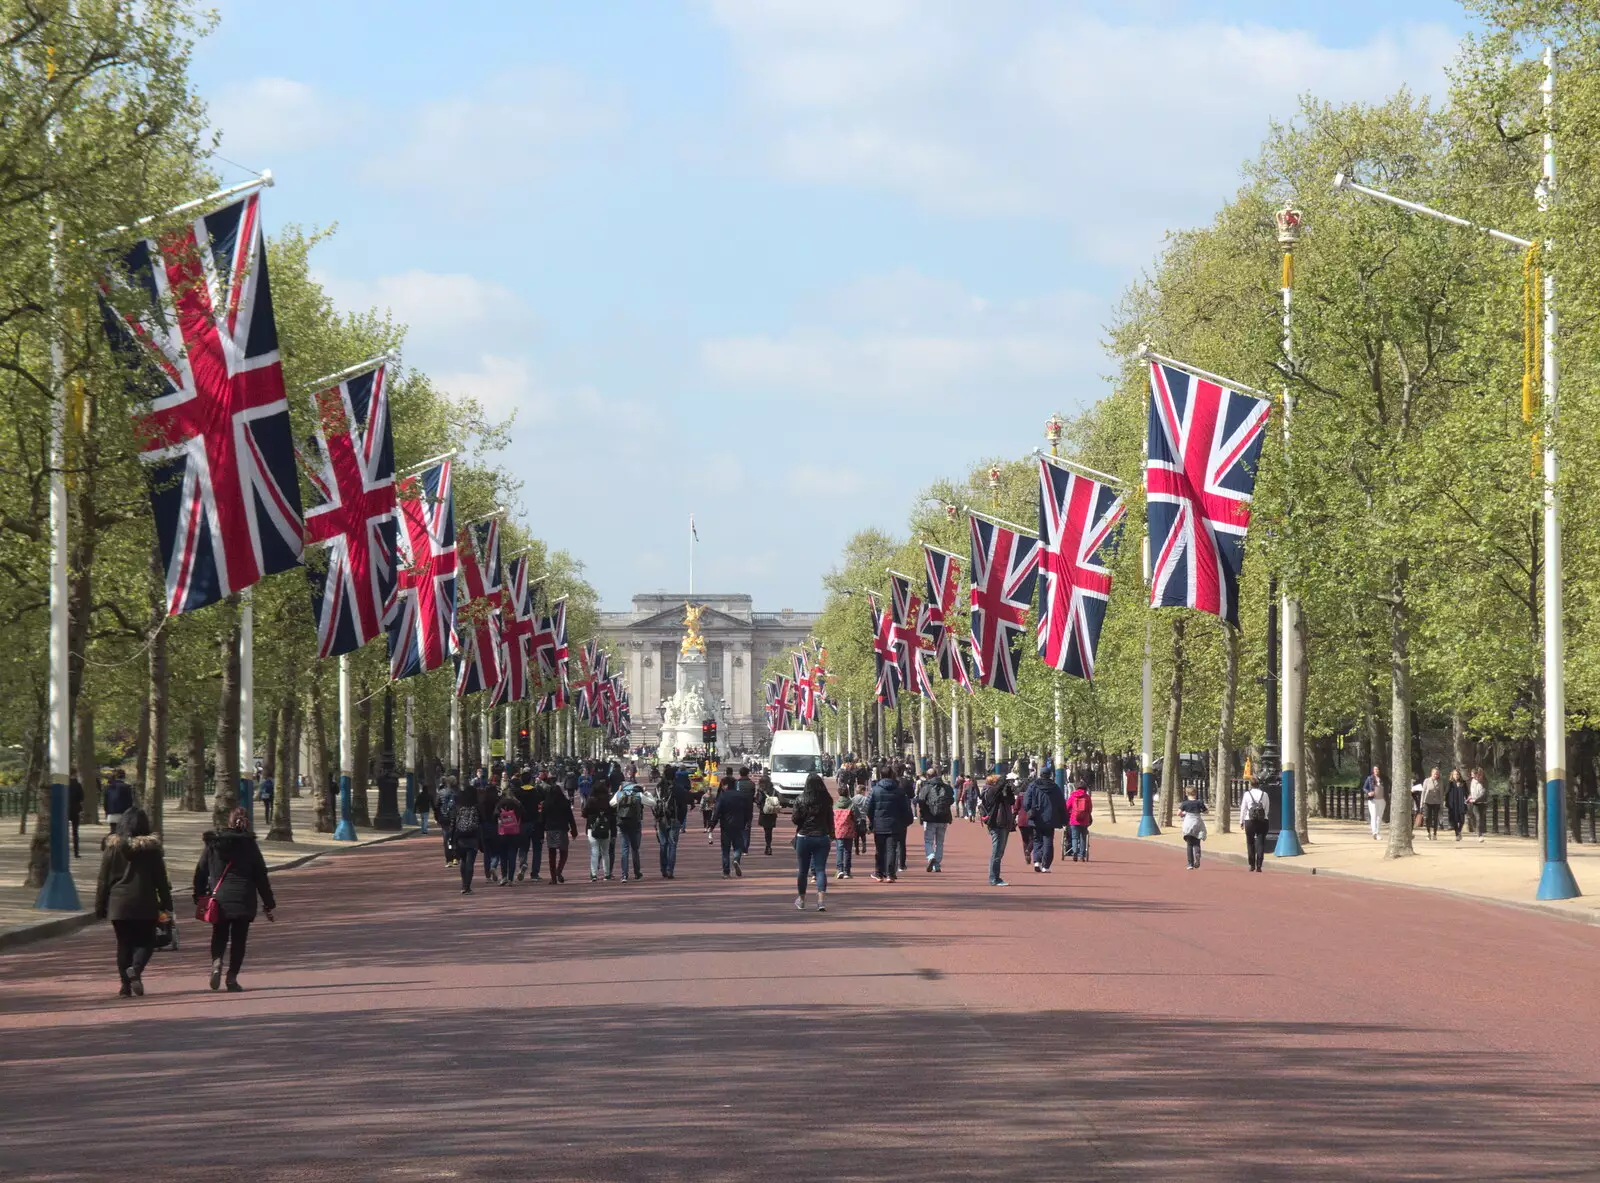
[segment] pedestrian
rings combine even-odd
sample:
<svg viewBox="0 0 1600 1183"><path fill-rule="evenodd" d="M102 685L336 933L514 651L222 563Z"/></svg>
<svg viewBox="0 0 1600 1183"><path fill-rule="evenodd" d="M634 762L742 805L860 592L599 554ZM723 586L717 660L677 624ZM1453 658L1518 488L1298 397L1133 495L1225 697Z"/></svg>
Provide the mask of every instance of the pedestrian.
<svg viewBox="0 0 1600 1183"><path fill-rule="evenodd" d="M1033 853L1035 829L1033 815L1028 811L1026 792L1018 793L1013 778L1007 777L1006 782L1013 792L1013 811L1025 865L1034 865Z"/></svg>
<svg viewBox="0 0 1600 1183"><path fill-rule="evenodd" d="M1029 786L1024 797L1024 807L1034 825L1033 850L1033 866L1036 873L1049 873L1053 866L1056 831L1065 820L1065 801L1060 787L1048 772L1042 772Z"/></svg>
<svg viewBox="0 0 1600 1183"><path fill-rule="evenodd" d="M827 863L833 829L832 802L822 777L814 772L808 776L801 794L792 812L792 821L796 830L795 846L798 868L796 908L804 912L807 895L808 875L814 878L818 894L817 912L826 911Z"/></svg>
<svg viewBox="0 0 1600 1183"><path fill-rule="evenodd" d="M897 833L902 831L902 817L908 813L910 807L892 768L884 770L884 774L874 783L867 797L866 808L875 848L873 882L897 881L899 868L899 852L896 846Z"/></svg>
<svg viewBox="0 0 1600 1183"><path fill-rule="evenodd" d="M1380 824L1383 817L1387 793L1382 779L1380 766L1374 765L1362 785L1372 837L1376 841L1380 836Z"/></svg>
<svg viewBox="0 0 1600 1183"><path fill-rule="evenodd" d="M479 843L483 827L475 793L449 792L441 801L440 827L446 833L447 854L452 855L459 868L463 895L471 894Z"/></svg>
<svg viewBox="0 0 1600 1183"><path fill-rule="evenodd" d="M568 861L570 850L570 841L578 836L576 817L571 800L565 788L552 783L547 791L542 812L542 819L548 856L549 884L564 883L564 869Z"/></svg>
<svg viewBox="0 0 1600 1183"><path fill-rule="evenodd" d="M434 804L434 815L440 826L446 867L456 866L459 858L458 845L454 828L449 819L454 813L460 795L455 776L450 774L443 779Z"/></svg>
<svg viewBox="0 0 1600 1183"><path fill-rule="evenodd" d="M109 833L117 833L121 816L135 805L132 788L125 779L124 770L120 767L113 770L110 780L104 789L104 803Z"/></svg>
<svg viewBox="0 0 1600 1183"><path fill-rule="evenodd" d="M608 798L604 793L594 791L593 781L582 805L590 852L589 865L591 882L598 882L602 874L606 881L613 880L613 841L615 836L616 812L612 807Z"/></svg>
<svg viewBox="0 0 1600 1183"><path fill-rule="evenodd" d="M260 781L257 794L262 806L262 816L264 823L270 827L275 793L275 779L270 775L263 775Z"/></svg>
<svg viewBox="0 0 1600 1183"><path fill-rule="evenodd" d="M984 791L980 799L981 822L989 830L991 841L991 856L989 870L989 886L1008 887L1001 875L1002 860L1011 832L1016 828L1015 793L1010 784L997 775L991 775L986 778Z"/></svg>
<svg viewBox="0 0 1600 1183"><path fill-rule="evenodd" d="M781 802L769 775L763 774L760 778L757 788L759 807L759 823L764 833L764 853L770 856L772 852L772 839L781 806Z"/></svg>
<svg viewBox="0 0 1600 1183"><path fill-rule="evenodd" d="M1253 872L1262 872L1269 824L1270 803L1267 792L1252 782L1248 784L1241 797L1239 817L1240 825L1246 839L1249 870Z"/></svg>
<svg viewBox="0 0 1600 1183"><path fill-rule="evenodd" d="M515 868L515 880L521 883L525 878L534 883L540 879L544 840L542 821L542 811L545 794L543 787L536 783L531 769L525 769L518 775L518 784L511 790L520 814L521 820L512 861Z"/></svg>
<svg viewBox="0 0 1600 1183"><path fill-rule="evenodd" d="M752 801L735 785L724 784L717 796L712 821L712 828L721 830L722 875L726 879L731 875L743 877L741 861L744 849L743 845L751 825Z"/></svg>
<svg viewBox="0 0 1600 1183"><path fill-rule="evenodd" d="M1185 786L1181 789L1185 794L1178 807L1182 816L1181 828L1186 847L1188 870L1196 869L1200 866L1202 844L1207 834L1205 821L1203 815L1208 812L1206 807L1194 794L1193 786Z"/></svg>
<svg viewBox="0 0 1600 1183"><path fill-rule="evenodd" d="M704 831L708 836L708 844L712 841L713 819L716 806L716 795L707 786L701 789L700 804Z"/></svg>
<svg viewBox="0 0 1600 1183"><path fill-rule="evenodd" d="M676 858L682 820L688 805L686 793L680 796L675 779L669 772L665 775L658 775L655 795L646 794L645 800L654 819L659 851L659 869L663 879L674 879Z"/></svg>
<svg viewBox="0 0 1600 1183"><path fill-rule="evenodd" d="M1444 791L1444 802L1446 815L1453 830L1457 842L1462 841L1462 831L1466 821L1469 789L1461 771L1458 767L1453 768Z"/></svg>
<svg viewBox="0 0 1600 1183"><path fill-rule="evenodd" d="M857 818L849 788L841 783L833 813L833 830L836 842L836 865L835 878L840 879L850 878L853 861L853 853L857 835Z"/></svg>
<svg viewBox="0 0 1600 1183"><path fill-rule="evenodd" d="M909 766L902 763L896 763L892 771L898 785L903 803L894 835L894 848L898 872L905 872L907 863L907 840L909 828L916 816L913 803L916 792L916 786L909 773Z"/></svg>
<svg viewBox="0 0 1600 1183"><path fill-rule="evenodd" d="M496 882L504 887L514 884L518 850L525 821L522 802L513 789L509 786L496 798L495 811L495 864Z"/></svg>
<svg viewBox="0 0 1600 1183"><path fill-rule="evenodd" d="M80 857L79 840L80 825L84 801L84 791L81 781L74 767L69 779L68 816L72 854L74 858Z"/></svg>
<svg viewBox="0 0 1600 1183"><path fill-rule="evenodd" d="M1487 810L1489 802L1484 770L1480 767L1474 767L1469 785L1468 800L1480 844L1484 842L1487 829Z"/></svg>
<svg viewBox="0 0 1600 1183"><path fill-rule="evenodd" d="M1439 768L1434 766L1422 784L1421 801L1425 825L1430 840L1436 840L1441 818L1441 813L1444 797L1443 786L1439 773Z"/></svg>
<svg viewBox="0 0 1600 1183"><path fill-rule="evenodd" d="M924 841L925 871L932 873L941 873L946 832L953 816L954 791L942 777L935 773L926 778L918 789L916 803L923 829Z"/></svg>
<svg viewBox="0 0 1600 1183"><path fill-rule="evenodd" d="M210 945L211 967L209 986L215 992L223 982L223 956L227 954L226 988L230 993L243 991L237 979L245 957L250 926L257 914L258 904L270 923L275 921L275 901L264 860L245 809L236 806L229 812L225 831L203 834L204 848L194 873L194 897L197 907L208 894L215 901L221 918L213 923Z"/></svg>
<svg viewBox="0 0 1600 1183"><path fill-rule="evenodd" d="M577 779L577 792L582 801L586 804L592 791L594 780L591 765L586 764Z"/></svg>
<svg viewBox="0 0 1600 1183"><path fill-rule="evenodd" d="M625 781L609 799L616 812L617 828L621 848L620 875L622 881L629 881L631 875L634 880L642 879L641 843L642 839L642 825L646 804L643 792L635 782Z"/></svg>
<svg viewBox="0 0 1600 1183"><path fill-rule="evenodd" d="M1088 830L1092 825L1093 803L1090 783L1084 779L1080 779L1065 802L1071 855L1073 861L1088 861Z"/></svg>
<svg viewBox="0 0 1600 1183"><path fill-rule="evenodd" d="M742 852L748 855L755 823L760 792L752 775L752 770L747 766L740 766L738 779L735 783L735 789L746 798L750 806L750 819L746 824L742 840Z"/></svg>
<svg viewBox="0 0 1600 1183"><path fill-rule="evenodd" d="M433 788L424 781L418 786L415 799L413 803L413 811L418 820L419 834L425 836L429 834L428 824L431 810L434 804L435 796Z"/></svg>
<svg viewBox="0 0 1600 1183"><path fill-rule="evenodd" d="M96 888L95 917L110 920L115 934L120 997L143 996L142 974L155 950L157 923L165 916L169 919L173 908L171 887L160 839L152 834L148 816L143 809L132 808L123 813L117 833L107 836L102 843L103 854Z"/></svg>

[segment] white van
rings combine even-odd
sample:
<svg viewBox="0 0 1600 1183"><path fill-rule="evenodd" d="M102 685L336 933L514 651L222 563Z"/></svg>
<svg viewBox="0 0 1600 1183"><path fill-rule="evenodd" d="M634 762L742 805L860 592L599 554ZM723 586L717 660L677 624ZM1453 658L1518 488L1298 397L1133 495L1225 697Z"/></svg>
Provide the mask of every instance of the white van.
<svg viewBox="0 0 1600 1183"><path fill-rule="evenodd" d="M801 730L784 730L773 733L769 756L770 776L784 806L791 806L797 801L809 775L822 773L821 750L818 736L813 732Z"/></svg>

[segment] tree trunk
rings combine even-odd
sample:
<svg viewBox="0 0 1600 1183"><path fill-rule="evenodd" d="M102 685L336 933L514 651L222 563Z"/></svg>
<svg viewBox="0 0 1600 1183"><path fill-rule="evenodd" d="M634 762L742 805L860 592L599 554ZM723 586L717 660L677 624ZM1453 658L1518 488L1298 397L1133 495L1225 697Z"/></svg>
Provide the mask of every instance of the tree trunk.
<svg viewBox="0 0 1600 1183"><path fill-rule="evenodd" d="M1316 774L1310 769L1314 762L1313 745L1307 737L1305 725L1309 684L1309 636L1303 604L1295 603L1294 626L1298 640L1297 651L1299 659L1297 667L1291 671L1291 677L1296 678L1298 691L1296 709L1299 716L1297 730L1301 741L1297 764L1302 774L1296 778L1295 803L1297 836L1302 845L1309 844L1309 823L1312 779Z"/></svg>
<svg viewBox="0 0 1600 1183"><path fill-rule="evenodd" d="M138 705L138 720L133 747L134 765L133 786L136 805L148 811L148 768L150 721L150 706L148 695L142 695Z"/></svg>
<svg viewBox="0 0 1600 1183"><path fill-rule="evenodd" d="M153 832L160 834L163 830L167 780L169 717L166 692L168 680L167 657L167 636L161 618L153 622L154 631L149 643L146 711L149 720L146 806Z"/></svg>
<svg viewBox="0 0 1600 1183"><path fill-rule="evenodd" d="M1238 630L1222 621L1224 649L1223 681L1217 742L1213 767L1213 809L1217 814L1217 824L1223 834L1231 831L1231 751L1233 738L1239 643Z"/></svg>
<svg viewBox="0 0 1600 1183"><path fill-rule="evenodd" d="M1467 742L1464 717L1459 710L1451 714L1451 736L1452 758L1454 767L1462 771L1464 776L1470 775L1471 767L1467 751Z"/></svg>
<svg viewBox="0 0 1600 1183"><path fill-rule="evenodd" d="M334 833L336 820L330 808L329 797L330 770L327 734L318 687L314 683L308 691L308 724L311 730L311 786L314 803L315 830L319 833Z"/></svg>
<svg viewBox="0 0 1600 1183"><path fill-rule="evenodd" d="M1181 771L1178 754L1181 720L1184 671L1184 657L1183 644L1186 621L1182 615L1176 615L1172 622L1172 648L1173 668L1169 694L1169 706L1163 751L1164 762L1161 785L1162 803L1162 826L1172 826L1176 796L1181 786Z"/></svg>
<svg viewBox="0 0 1600 1183"><path fill-rule="evenodd" d="M297 703L296 708L292 713L289 740L289 767L288 771L290 795L296 799L301 796L300 785L303 771L302 765L303 718Z"/></svg>
<svg viewBox="0 0 1600 1183"><path fill-rule="evenodd" d="M50 868L50 813L49 790L51 776L48 737L48 703L44 686L38 684L35 688L35 720L31 755L25 786L25 800L31 804L34 824L29 849L28 870L24 886L36 889L44 887ZM22 827L25 833L30 805L24 804Z"/></svg>
<svg viewBox="0 0 1600 1183"><path fill-rule="evenodd" d="M98 823L100 794L99 763L96 754L94 706L85 695L80 695L77 712L74 721L74 761L83 792L81 825L88 826Z"/></svg>
<svg viewBox="0 0 1600 1183"><path fill-rule="evenodd" d="M189 717L184 793L181 808L186 812L204 812L206 808L205 797L206 765L206 739L204 717L196 710Z"/></svg>
<svg viewBox="0 0 1600 1183"><path fill-rule="evenodd" d="M276 789L278 777L278 759L280 712L276 707L268 711L266 738L262 766L263 778L272 777Z"/></svg>
<svg viewBox="0 0 1600 1183"><path fill-rule="evenodd" d="M368 801L368 789L370 774L372 705L364 678L359 685L360 701L355 710L354 753L354 766L352 778L352 822L359 827L367 827L371 825Z"/></svg>
<svg viewBox="0 0 1600 1183"><path fill-rule="evenodd" d="M218 636L222 673L216 732L216 771L213 808L213 827L219 830L225 828L228 814L239 805L241 705L241 620L238 597L236 592L217 605L219 631Z"/></svg>
<svg viewBox="0 0 1600 1183"><path fill-rule="evenodd" d="M276 770L274 802L267 837L271 841L293 842L291 799L288 781L292 758L295 709L295 695L291 688L286 693L269 726L269 735L278 741L269 747L267 757ZM293 677L287 680L292 688Z"/></svg>
<svg viewBox="0 0 1600 1183"><path fill-rule="evenodd" d="M1412 842L1412 799L1410 793L1412 782L1411 724L1412 712L1409 654L1409 628L1404 598L1409 561L1403 558L1394 563L1391 579L1390 620L1391 714L1390 824L1385 858L1407 857L1414 854Z"/></svg>

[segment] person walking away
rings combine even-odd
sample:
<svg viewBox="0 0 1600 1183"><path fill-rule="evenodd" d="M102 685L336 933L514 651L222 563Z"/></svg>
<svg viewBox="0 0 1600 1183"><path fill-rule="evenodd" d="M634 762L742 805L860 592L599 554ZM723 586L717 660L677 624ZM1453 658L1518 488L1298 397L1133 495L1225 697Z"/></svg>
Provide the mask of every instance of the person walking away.
<svg viewBox="0 0 1600 1183"><path fill-rule="evenodd" d="M1434 766L1422 784L1421 801L1426 827L1430 840L1436 840L1440 824L1444 793L1438 767Z"/></svg>
<svg viewBox="0 0 1600 1183"><path fill-rule="evenodd" d="M1035 828L1033 815L1028 809L1026 792L1018 794L1013 780L1007 776L1006 782L1013 792L1013 810L1025 865L1034 865L1034 844Z"/></svg>
<svg viewBox="0 0 1600 1183"><path fill-rule="evenodd" d="M858 832L856 811L853 806L849 788L841 784L833 813L834 834L836 842L836 879L851 878L852 858Z"/></svg>
<svg viewBox="0 0 1600 1183"><path fill-rule="evenodd" d="M687 802L680 799L674 778L669 775L658 777L657 790L654 795L646 794L644 798L653 815L659 851L659 869L662 879L672 879L675 874L675 863L682 819Z"/></svg>
<svg viewBox="0 0 1600 1183"><path fill-rule="evenodd" d="M1024 808L1033 824L1032 862L1035 873L1049 873L1053 867L1055 832L1065 812L1064 799L1058 812L1056 799L1061 796L1060 789L1051 778L1041 775L1030 783L1024 797Z"/></svg>
<svg viewBox="0 0 1600 1183"><path fill-rule="evenodd" d="M1001 874L1002 860L1011 833L1016 827L1016 803L1014 790L1010 784L997 775L991 775L985 779L985 787L980 799L981 822L991 835L991 855L989 871L989 886L1008 887Z"/></svg>
<svg viewBox="0 0 1600 1183"><path fill-rule="evenodd" d="M413 807L418 821L420 835L427 836L429 832L428 824L431 811L435 802L434 790L424 781L418 785Z"/></svg>
<svg viewBox="0 0 1600 1183"><path fill-rule="evenodd" d="M900 819L894 834L894 850L898 872L905 872L907 863L907 841L909 829L916 817L913 803L916 792L916 786L909 774L909 766L898 762L894 767L893 774L899 787L902 803L900 810Z"/></svg>
<svg viewBox="0 0 1600 1183"><path fill-rule="evenodd" d="M1468 800L1468 786L1459 768L1453 768L1444 791L1444 800L1445 812L1457 842L1462 841L1462 831L1466 821Z"/></svg>
<svg viewBox="0 0 1600 1183"><path fill-rule="evenodd" d="M735 784L735 789L745 797L750 805L750 819L747 823L742 839L742 853L748 854L755 824L760 792L748 766L741 766L738 779Z"/></svg>
<svg viewBox="0 0 1600 1183"><path fill-rule="evenodd" d="M132 787L127 783L123 768L116 768L104 790L103 797L109 833L117 833L120 820L123 814L134 806L134 801Z"/></svg>
<svg viewBox="0 0 1600 1183"><path fill-rule="evenodd" d="M570 841L578 836L577 822L571 799L564 787L552 784L547 792L542 812L542 819L548 855L549 884L564 883L564 870L570 853Z"/></svg>
<svg viewBox="0 0 1600 1183"><path fill-rule="evenodd" d="M1186 786L1181 790L1186 794L1179 804L1179 809L1182 816L1181 828L1185 843L1189 870L1194 870L1200 867L1202 844L1207 834L1205 821L1203 815L1209 810L1195 795L1193 786Z"/></svg>
<svg viewBox="0 0 1600 1183"><path fill-rule="evenodd" d="M448 848L452 851L459 870L462 886L461 895L471 894L482 824L474 793L449 793L444 801L447 807L440 817L441 827L448 836Z"/></svg>
<svg viewBox="0 0 1600 1183"><path fill-rule="evenodd" d="M954 790L939 775L929 775L918 790L916 803L923 829L924 841L925 871L932 873L941 873L946 833L951 820L954 803Z"/></svg>
<svg viewBox="0 0 1600 1183"><path fill-rule="evenodd" d="M758 784L759 814L759 823L764 833L764 853L770 856L772 852L772 839L781 806L780 799L769 777L763 773Z"/></svg>
<svg viewBox="0 0 1600 1183"><path fill-rule="evenodd" d="M742 865L743 845L751 824L752 801L735 785L723 785L716 799L712 822L713 830L721 829L722 876L727 879L731 874L742 877Z"/></svg>
<svg viewBox="0 0 1600 1183"><path fill-rule="evenodd" d="M896 833L900 826L904 797L898 780L889 769L873 786L867 797L866 808L875 848L873 882L894 882L898 878L899 854L895 846Z"/></svg>
<svg viewBox="0 0 1600 1183"><path fill-rule="evenodd" d="M582 806L590 850L589 866L591 882L597 882L602 875L607 882L613 879L612 845L615 834L616 814L607 797L591 788Z"/></svg>
<svg viewBox="0 0 1600 1183"><path fill-rule="evenodd" d="M479 775L474 777L470 791L480 819L478 848L483 858L483 870L485 881L494 883L499 851L498 824L497 818L499 795L489 784L486 776Z"/></svg>
<svg viewBox="0 0 1600 1183"><path fill-rule="evenodd" d="M1488 794L1484 771L1481 767L1475 767L1472 773L1468 795L1468 800L1480 844L1484 842L1487 830L1487 820Z"/></svg>
<svg viewBox="0 0 1600 1183"><path fill-rule="evenodd" d="M716 796L708 787L701 790L700 806L704 831L708 837L708 844L713 841L713 821L716 805Z"/></svg>
<svg viewBox="0 0 1600 1183"><path fill-rule="evenodd" d="M84 792L81 781L74 766L69 776L68 793L68 818L70 833L70 842L73 858L80 858L79 835L84 799Z"/></svg>
<svg viewBox="0 0 1600 1183"><path fill-rule="evenodd" d="M258 786L257 797L261 804L263 821L270 829L275 792L275 779L268 775L263 775Z"/></svg>
<svg viewBox="0 0 1600 1183"><path fill-rule="evenodd" d="M516 854L524 821L521 804L509 786L496 798L495 813L495 840L496 846L495 865L498 885L511 886L515 879Z"/></svg>
<svg viewBox="0 0 1600 1183"><path fill-rule="evenodd" d="M642 879L641 843L645 801L643 791L636 783L625 781L609 800L616 811L618 835L620 839L621 857L620 876L623 881L629 881L630 875L635 880Z"/></svg>
<svg viewBox="0 0 1600 1183"><path fill-rule="evenodd" d="M814 772L809 777L792 813L792 821L796 830L795 847L798 867L796 909L805 911L809 875L814 878L818 894L817 912L826 911L827 863L833 828L833 804L822 777Z"/></svg>
<svg viewBox="0 0 1600 1183"><path fill-rule="evenodd" d="M223 956L227 954L226 988L230 993L243 991L237 979L245 958L250 926L260 909L271 923L275 921L275 901L265 863L245 810L237 806L229 812L227 830L203 835L205 846L194 873L194 897L197 907L208 894L215 900L223 918L214 924L210 944L211 968L209 986L215 992L223 982Z"/></svg>
<svg viewBox="0 0 1600 1183"><path fill-rule="evenodd" d="M161 842L152 832L148 816L141 808L124 810L118 832L104 838L94 909L97 918L110 920L115 934L120 997L143 996L142 975L154 952L157 925L164 915L170 916L173 906L171 887Z"/></svg>
<svg viewBox="0 0 1600 1183"><path fill-rule="evenodd" d="M512 793L521 814L521 825L518 833L514 859L517 883L525 878L534 883L540 879L544 841L542 814L545 790L535 782L531 770L523 770Z"/></svg>
<svg viewBox="0 0 1600 1183"><path fill-rule="evenodd" d="M1380 839L1380 824L1382 820L1387 796L1379 766L1374 765L1362 785L1372 837L1376 840Z"/></svg>
<svg viewBox="0 0 1600 1183"><path fill-rule="evenodd" d="M1071 858L1075 861L1088 861L1088 831L1092 824L1093 802L1089 781L1080 779L1065 802Z"/></svg>
<svg viewBox="0 0 1600 1183"><path fill-rule="evenodd" d="M1252 782L1243 792L1240 805L1239 822L1246 839L1249 871L1262 872L1269 824L1269 800L1267 792Z"/></svg>

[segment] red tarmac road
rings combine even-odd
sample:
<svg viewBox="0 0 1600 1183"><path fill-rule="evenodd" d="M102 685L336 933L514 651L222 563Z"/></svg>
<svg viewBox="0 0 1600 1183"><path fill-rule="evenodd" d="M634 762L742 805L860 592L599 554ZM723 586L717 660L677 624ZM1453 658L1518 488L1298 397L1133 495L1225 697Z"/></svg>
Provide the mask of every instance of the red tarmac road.
<svg viewBox="0 0 1600 1183"><path fill-rule="evenodd" d="M954 824L942 876L923 873L914 829L910 870L897 885L873 885L861 860L855 880L833 886L826 915L793 910L793 859L783 829L770 860L755 849L745 878L724 883L712 848L690 828L675 881L638 882L589 884L575 843L568 884L486 888L464 899L433 837L351 852L278 877L279 923L256 923L241 996L209 992L202 932L188 924L181 954L157 956L142 1000L117 1000L110 933L103 927L0 956L0 1179L181 1181L540 1180L1573 1179L1600 1178L1600 1021L1591 992L1600 976L1600 929L1423 892L1210 863L1190 874L1174 849L1101 839L1089 864L1024 875L1013 844L1006 891L985 886L986 837L977 825Z"/></svg>

